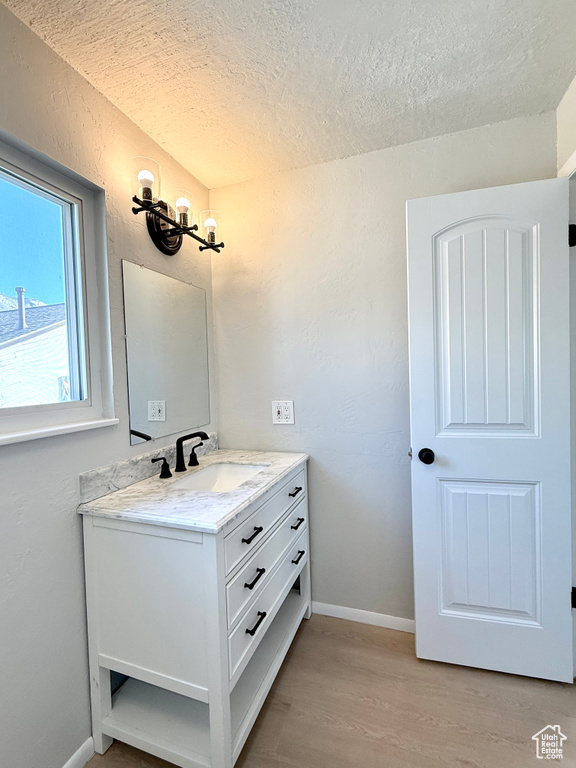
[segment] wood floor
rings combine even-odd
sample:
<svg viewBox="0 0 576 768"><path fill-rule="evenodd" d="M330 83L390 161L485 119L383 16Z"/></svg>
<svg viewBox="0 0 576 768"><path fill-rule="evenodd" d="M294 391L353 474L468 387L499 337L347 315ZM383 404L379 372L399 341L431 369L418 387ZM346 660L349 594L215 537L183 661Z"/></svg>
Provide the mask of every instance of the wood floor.
<svg viewBox="0 0 576 768"><path fill-rule="evenodd" d="M413 635L316 615L304 622L235 768L527 768L543 764L536 757L532 735L548 724L559 724L564 735L564 760L555 762L565 768L576 766L576 686L566 685L419 660L415 659ZM169 768L169 764L116 742L104 756L95 756L86 768Z"/></svg>

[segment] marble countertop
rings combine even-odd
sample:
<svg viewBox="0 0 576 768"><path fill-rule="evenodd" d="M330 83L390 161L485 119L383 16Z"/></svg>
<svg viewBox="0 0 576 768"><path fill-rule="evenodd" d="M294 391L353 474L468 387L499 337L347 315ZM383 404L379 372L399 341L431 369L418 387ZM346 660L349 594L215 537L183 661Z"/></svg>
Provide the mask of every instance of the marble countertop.
<svg viewBox="0 0 576 768"><path fill-rule="evenodd" d="M216 533L226 526L275 484L308 458L307 454L296 453L226 450L217 450L199 459L200 466L181 474L174 473L172 478L162 480L156 475L80 505L78 513L209 533ZM211 492L182 489L177 486L180 480L212 464L225 462L262 465L262 470L231 492Z"/></svg>

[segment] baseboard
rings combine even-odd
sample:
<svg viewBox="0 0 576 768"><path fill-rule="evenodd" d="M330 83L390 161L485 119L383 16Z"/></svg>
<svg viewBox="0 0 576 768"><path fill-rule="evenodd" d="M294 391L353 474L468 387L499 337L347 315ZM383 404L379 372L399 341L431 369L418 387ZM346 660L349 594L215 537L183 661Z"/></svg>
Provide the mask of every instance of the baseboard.
<svg viewBox="0 0 576 768"><path fill-rule="evenodd" d="M318 614L352 621L406 632L411 633L415 633L415 624L414 620L357 609L323 603L312 601L312 612Z"/></svg>
<svg viewBox="0 0 576 768"><path fill-rule="evenodd" d="M93 737L89 737L72 756L62 768L83 768L86 764L95 754Z"/></svg>

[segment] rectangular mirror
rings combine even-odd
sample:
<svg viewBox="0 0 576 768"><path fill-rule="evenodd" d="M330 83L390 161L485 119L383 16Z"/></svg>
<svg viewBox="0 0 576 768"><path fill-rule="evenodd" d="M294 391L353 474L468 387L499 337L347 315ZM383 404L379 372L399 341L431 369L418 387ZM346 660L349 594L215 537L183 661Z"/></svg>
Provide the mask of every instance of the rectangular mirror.
<svg viewBox="0 0 576 768"><path fill-rule="evenodd" d="M132 444L186 430L207 425L210 420L210 410L206 302L206 292L202 289L127 261L122 261L131 440Z"/></svg>

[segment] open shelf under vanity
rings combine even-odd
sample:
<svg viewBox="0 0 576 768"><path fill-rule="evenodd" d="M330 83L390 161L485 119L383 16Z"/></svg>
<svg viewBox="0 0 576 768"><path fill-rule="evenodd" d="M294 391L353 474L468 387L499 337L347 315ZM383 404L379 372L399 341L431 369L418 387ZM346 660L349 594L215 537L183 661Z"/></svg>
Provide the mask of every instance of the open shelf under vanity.
<svg viewBox="0 0 576 768"><path fill-rule="evenodd" d="M170 761L178 758L182 766L211 766L209 706L204 703L130 677L113 696L111 713L103 720L103 733ZM297 590L291 590L269 628L258 649L246 667L230 695L230 705L233 759L237 759L269 691L307 608L306 600Z"/></svg>

